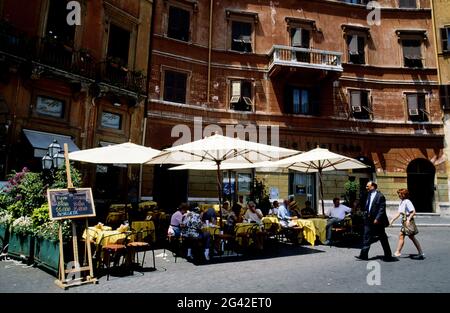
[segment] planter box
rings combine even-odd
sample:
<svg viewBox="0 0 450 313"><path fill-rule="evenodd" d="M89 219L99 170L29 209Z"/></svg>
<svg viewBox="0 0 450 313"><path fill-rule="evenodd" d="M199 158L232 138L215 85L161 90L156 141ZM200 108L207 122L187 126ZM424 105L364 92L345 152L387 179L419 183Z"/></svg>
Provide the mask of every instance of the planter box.
<svg viewBox="0 0 450 313"><path fill-rule="evenodd" d="M25 235L17 233L14 233L14 231L11 231L9 241L8 251L8 255L14 258L24 260L27 264L31 264L33 262L34 246L34 235Z"/></svg>
<svg viewBox="0 0 450 313"><path fill-rule="evenodd" d="M4 252L6 252L2 250L5 248L9 241L9 226L4 224L0 224L0 253Z"/></svg>
<svg viewBox="0 0 450 313"><path fill-rule="evenodd" d="M34 261L37 266L41 267L50 272L56 276L58 275L59 265L59 241L55 241L44 239L36 236L34 244Z"/></svg>

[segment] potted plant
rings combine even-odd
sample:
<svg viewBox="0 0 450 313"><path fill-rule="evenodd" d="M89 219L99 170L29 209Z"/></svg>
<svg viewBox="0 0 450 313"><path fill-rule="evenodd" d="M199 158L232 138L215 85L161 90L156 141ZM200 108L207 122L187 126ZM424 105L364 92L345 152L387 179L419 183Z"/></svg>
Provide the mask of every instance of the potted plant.
<svg viewBox="0 0 450 313"><path fill-rule="evenodd" d="M344 183L345 193L346 198L350 205L351 206L352 206L357 197L357 193L359 192L359 188L360 188L359 184L356 180L355 176L349 176L348 179L348 181Z"/></svg>
<svg viewBox="0 0 450 313"><path fill-rule="evenodd" d="M44 204L33 212L32 219L35 238L34 245L34 262L39 266L51 272L56 276L59 268L59 259L60 255L59 251L59 230L60 222L62 227L63 241L64 247L69 240L70 236L70 221L66 220L58 222L49 220L48 211L48 204Z"/></svg>
<svg viewBox="0 0 450 313"><path fill-rule="evenodd" d="M27 216L23 216L16 219L12 222L8 248L8 255L9 255L15 258L24 260L27 264L31 264L33 260L34 239L31 218Z"/></svg>
<svg viewBox="0 0 450 313"><path fill-rule="evenodd" d="M12 219L12 215L8 212L5 210L1 210L0 213L0 254L5 252L9 239L9 227L11 223Z"/></svg>

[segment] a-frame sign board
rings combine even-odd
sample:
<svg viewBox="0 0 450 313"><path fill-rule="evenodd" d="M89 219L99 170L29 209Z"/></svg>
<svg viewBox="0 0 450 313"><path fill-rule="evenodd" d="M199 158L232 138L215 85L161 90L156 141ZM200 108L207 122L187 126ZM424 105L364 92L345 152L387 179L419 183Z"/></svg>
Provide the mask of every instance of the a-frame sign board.
<svg viewBox="0 0 450 313"><path fill-rule="evenodd" d="M74 257L73 263L74 267L70 269L65 268L63 247L62 224L59 225L59 249L60 253L59 262L59 279L55 280L55 284L64 289L74 286L91 283L98 283L97 279L93 277L93 271L92 258L88 225L88 221L87 217L95 216L95 210L91 188L74 188L71 177L70 164L68 157L68 146L65 142L64 150L67 180L68 184L67 189L48 189L47 193L50 215L51 220L58 220L80 218L85 218L86 224L86 242L85 240L88 262L88 266L80 267L78 251L78 240L75 222L72 221L73 255ZM89 275L82 277L76 274L89 270ZM73 279L68 279L74 274L80 277Z"/></svg>

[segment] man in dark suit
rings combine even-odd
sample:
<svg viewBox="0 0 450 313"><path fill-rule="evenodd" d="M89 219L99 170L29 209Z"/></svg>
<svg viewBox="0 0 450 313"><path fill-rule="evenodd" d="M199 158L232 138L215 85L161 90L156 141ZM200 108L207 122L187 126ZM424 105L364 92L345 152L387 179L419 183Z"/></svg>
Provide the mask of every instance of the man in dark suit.
<svg viewBox="0 0 450 313"><path fill-rule="evenodd" d="M362 260L368 260L368 254L371 244L379 240L380 240L384 253L384 261L391 261L395 260L392 255L387 236L385 231L385 227L389 226L389 221L386 214L386 202L385 197L381 192L377 190L377 184L370 180L365 187L368 192L364 213L364 229L363 248L362 248L359 256L355 257Z"/></svg>

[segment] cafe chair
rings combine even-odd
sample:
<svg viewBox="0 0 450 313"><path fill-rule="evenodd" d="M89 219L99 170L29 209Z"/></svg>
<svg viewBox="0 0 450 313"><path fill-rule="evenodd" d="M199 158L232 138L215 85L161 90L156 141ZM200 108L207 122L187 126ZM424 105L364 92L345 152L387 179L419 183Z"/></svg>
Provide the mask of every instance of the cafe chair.
<svg viewBox="0 0 450 313"><path fill-rule="evenodd" d="M117 269L126 265L127 261L127 234L122 234L122 236L117 234L111 234L113 235L108 235L101 238L99 246L99 250L101 253L101 267L106 266L107 280L109 280L109 276L111 271L111 263L113 264L113 268ZM114 240L110 239L114 238Z"/></svg>
<svg viewBox="0 0 450 313"><path fill-rule="evenodd" d="M229 256L233 251L235 244L234 235L230 234L223 233L220 228L216 228L213 235L214 241L216 248L219 253L220 256L226 255L224 254L227 252Z"/></svg>
<svg viewBox="0 0 450 313"><path fill-rule="evenodd" d="M152 253L153 267L155 270L155 256L153 242L153 238L154 230L147 229L143 229L139 231L132 230L131 234L129 237L130 239L126 246L128 250L130 256L130 260L134 260L132 259L135 258L137 264L139 264L139 253L144 252L142 259L141 267L144 267L146 252L151 251Z"/></svg>
<svg viewBox="0 0 450 313"><path fill-rule="evenodd" d="M333 243L345 241L346 239L352 235L352 218L350 214L347 214L344 219L338 223L332 226L332 240L330 241L330 245Z"/></svg>

